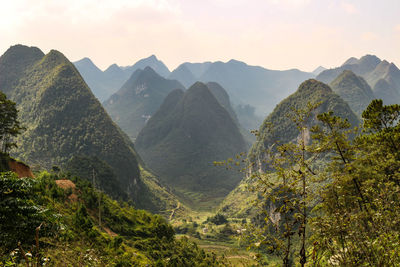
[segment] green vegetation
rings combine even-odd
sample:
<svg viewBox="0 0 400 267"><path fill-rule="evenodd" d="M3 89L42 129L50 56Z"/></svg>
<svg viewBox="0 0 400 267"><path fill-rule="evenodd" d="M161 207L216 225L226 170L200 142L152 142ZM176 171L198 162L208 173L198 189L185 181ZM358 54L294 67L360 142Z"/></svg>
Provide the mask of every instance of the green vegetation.
<svg viewBox="0 0 400 267"><path fill-rule="evenodd" d="M216 202L229 193L241 179L241 174L233 170L227 171L223 168L214 166L213 161L221 161L246 151L246 146L237 126L228 113L218 102L206 86L201 83L196 83L184 93L180 90L174 90L167 97L164 102L140 133L135 143L136 148L147 165L158 174L165 184L174 188L175 192L184 203L196 208L201 203L210 202L215 206Z"/></svg>
<svg viewBox="0 0 400 267"><path fill-rule="evenodd" d="M284 144L277 144L276 149L267 151L268 157L268 170L264 172L252 172L252 177L258 186L257 191L262 197L258 203L262 203L261 213L252 220L253 227L249 233L250 242L265 254L274 254L281 258L283 266L294 266L295 262L303 266L311 265L316 266L334 265L345 266L375 266L398 265L400 261L399 252L399 220L398 211L400 203L398 196L399 190L400 158L398 145L400 140L400 105L383 106L383 100L373 100L362 114L363 121L362 130L352 129L348 120L334 115L332 111L316 115L319 123L312 126L306 123L316 110L311 104L308 109L292 111L292 120L297 125L301 138ZM311 132L311 139L307 139L306 131Z"/></svg>
<svg viewBox="0 0 400 267"><path fill-rule="evenodd" d="M15 103L7 99L6 95L0 91L0 153L7 154L12 147L17 147L16 143L12 142L12 138L20 134L23 129L20 125L17 117L18 115Z"/></svg>
<svg viewBox="0 0 400 267"><path fill-rule="evenodd" d="M128 197L118 182L118 179L112 168L105 162L95 156L94 157L80 156L73 156L71 160L65 164L64 170L68 172L74 176L80 177L88 181L92 182L96 188L102 190L115 199L119 199L127 201Z"/></svg>
<svg viewBox="0 0 400 267"><path fill-rule="evenodd" d="M119 91L112 95L108 100L104 102L104 107L116 123L127 133L131 140L135 140L140 131L149 119L158 109L167 95L174 89L184 89L184 86L175 80L169 80L164 78L159 75L150 67L146 67L145 70L137 69Z"/></svg>
<svg viewBox="0 0 400 267"><path fill-rule="evenodd" d="M359 76L356 76L352 71L344 70L330 85L332 90L345 100L349 105L356 115L360 117L362 113L368 105L375 97L373 92L371 88L363 78Z"/></svg>
<svg viewBox="0 0 400 267"><path fill-rule="evenodd" d="M106 195L94 189L90 183L75 177L69 177L65 174L56 175L44 172L37 175L36 179L28 178L19 179L11 173L1 173L0 178L0 208L1 212L0 221L0 261L4 264L14 264L29 261L40 265L46 262L54 266L77 264L95 266L113 265L120 266L144 266L148 263L152 266L214 266L218 265L215 255L207 254L193 243L184 238L176 239L172 227L166 223L164 219L157 215L152 215L145 211L135 209L125 203L112 200ZM60 188L57 182L62 182L73 186ZM66 177L72 180L56 180L61 177Z"/></svg>

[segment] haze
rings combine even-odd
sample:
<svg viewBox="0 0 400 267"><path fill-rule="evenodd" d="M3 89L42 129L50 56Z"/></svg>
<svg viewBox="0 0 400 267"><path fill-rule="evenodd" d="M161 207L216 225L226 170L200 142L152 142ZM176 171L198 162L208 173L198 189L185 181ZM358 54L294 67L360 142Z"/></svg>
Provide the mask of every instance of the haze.
<svg viewBox="0 0 400 267"><path fill-rule="evenodd" d="M38 47L46 52L51 49L62 51L72 62L86 56L103 69L113 63L120 65L131 65L139 59L155 53L171 70L184 61L197 62L236 59L252 65L259 65L272 69L282 69L297 68L307 71L311 71L320 65L331 67L339 65L352 56L359 57L365 54L375 54L379 57L400 64L400 1L396 0L377 1L373 0L245 0L205 0L201 1L187 0L40 0L34 1L24 0L0 1L0 54L4 53L9 46L19 43Z"/></svg>

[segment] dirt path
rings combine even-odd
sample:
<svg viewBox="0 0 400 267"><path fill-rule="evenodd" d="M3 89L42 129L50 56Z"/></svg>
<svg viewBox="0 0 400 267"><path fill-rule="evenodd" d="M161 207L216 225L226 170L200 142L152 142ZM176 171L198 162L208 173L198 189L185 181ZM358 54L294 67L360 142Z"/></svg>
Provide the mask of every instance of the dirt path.
<svg viewBox="0 0 400 267"><path fill-rule="evenodd" d="M169 218L169 221L171 221L177 209L178 210L180 208L181 204L178 200L178 204L177 207L172 210Z"/></svg>

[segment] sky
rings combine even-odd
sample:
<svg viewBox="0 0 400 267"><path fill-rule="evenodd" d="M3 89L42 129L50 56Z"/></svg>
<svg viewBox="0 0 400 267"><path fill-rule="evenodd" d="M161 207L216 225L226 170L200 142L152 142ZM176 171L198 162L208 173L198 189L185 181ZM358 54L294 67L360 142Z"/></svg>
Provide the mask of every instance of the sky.
<svg viewBox="0 0 400 267"><path fill-rule="evenodd" d="M320 65L328 68L339 66L350 57L360 57L366 54L374 54L395 64L400 67L400 0L0 0L0 54L4 53L11 45L20 44L39 47L45 54L53 48L63 53L73 62L87 56L103 70L113 63L123 66L134 64L137 60L154 54L172 70L184 62L227 61L234 59L276 70L297 68L306 71L311 71Z"/></svg>

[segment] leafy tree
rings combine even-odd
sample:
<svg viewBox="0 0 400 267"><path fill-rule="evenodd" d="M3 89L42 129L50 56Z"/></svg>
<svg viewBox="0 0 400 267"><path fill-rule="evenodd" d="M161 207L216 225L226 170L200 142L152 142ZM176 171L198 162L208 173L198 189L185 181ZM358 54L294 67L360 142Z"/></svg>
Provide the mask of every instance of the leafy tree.
<svg viewBox="0 0 400 267"><path fill-rule="evenodd" d="M283 266L293 266L293 256L296 252L301 266L305 265L307 261L307 240L310 212L313 196L311 185L315 178L316 174L313 165L316 159L315 155L314 147L310 145L309 134L310 120L315 116L314 112L320 103L314 104L308 103L304 109L292 109L292 113L288 115L297 128L298 132L298 138L291 142L282 145L272 146L269 150L264 152L268 155L267 168L266 173L253 172L252 176L258 183L258 191L262 193L262 198L264 210L264 215L260 223L262 227L254 234L254 241L256 246L264 248L268 252L275 254L281 257ZM297 247L295 246L294 241L296 231L298 234Z"/></svg>
<svg viewBox="0 0 400 267"><path fill-rule="evenodd" d="M0 91L0 146L1 152L6 154L11 148L16 147L16 143L12 142L11 138L16 136L21 133L23 129L20 125L20 123L17 118L18 116L18 112L16 108L16 104L12 101L7 99L6 95Z"/></svg>
<svg viewBox="0 0 400 267"><path fill-rule="evenodd" d="M364 120L363 131L357 135L353 141L343 120L330 114L321 114L319 118L325 126L315 130L315 140L320 150L331 154L331 160L324 172L329 182L320 192L321 197L320 204L316 206L315 211L316 216L313 220L313 260L315 264L334 264L344 266L383 266L398 265L400 261L400 216L398 212L400 205L400 153L398 148L400 143L400 105L383 106L382 100L373 100L362 115Z"/></svg>
<svg viewBox="0 0 400 267"><path fill-rule="evenodd" d="M219 213L217 213L217 214L211 217L207 218L206 222L210 222L216 225L220 225L224 224L229 222L228 221L225 216Z"/></svg>
<svg viewBox="0 0 400 267"><path fill-rule="evenodd" d="M19 179L15 173L9 172L0 173L0 250L9 251L16 248L19 242L24 246L29 245L34 243L35 239L36 228L46 222L46 225L41 233L52 226L52 222L54 218L53 214L50 211L39 205L35 201L35 186L38 182L34 179L30 178ZM46 234L50 234L49 230Z"/></svg>

